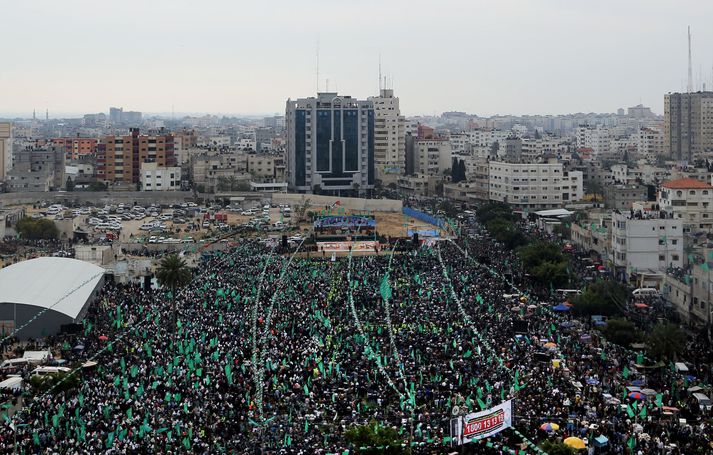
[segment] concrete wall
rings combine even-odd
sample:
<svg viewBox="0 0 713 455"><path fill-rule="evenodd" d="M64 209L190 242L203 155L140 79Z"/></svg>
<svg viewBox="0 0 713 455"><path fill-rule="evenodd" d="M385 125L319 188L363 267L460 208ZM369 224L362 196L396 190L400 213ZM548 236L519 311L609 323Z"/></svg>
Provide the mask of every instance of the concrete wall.
<svg viewBox="0 0 713 455"><path fill-rule="evenodd" d="M401 212L403 206L402 201L398 200L382 199L369 199L327 196L307 194L285 193L274 193L272 196L272 202L278 204L288 204L292 206L304 204L307 199L312 207L321 207L334 204L336 201L340 201L340 207L356 211Z"/></svg>

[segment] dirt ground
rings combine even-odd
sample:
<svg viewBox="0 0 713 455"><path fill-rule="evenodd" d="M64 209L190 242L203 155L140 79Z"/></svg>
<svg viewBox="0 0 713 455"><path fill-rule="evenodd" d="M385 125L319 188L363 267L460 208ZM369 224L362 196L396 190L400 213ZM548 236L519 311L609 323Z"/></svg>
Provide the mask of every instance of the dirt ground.
<svg viewBox="0 0 713 455"><path fill-rule="evenodd" d="M406 216L400 213L388 212L374 212L376 219L376 229L378 234L393 237L405 237L409 229L424 230L437 229L431 225ZM153 235L138 228L153 218L147 218L143 220L123 220L119 239L124 242L128 242L138 237L146 237ZM201 239L215 235L217 231L205 229L200 226L197 230L187 231L187 224L175 224L170 221L166 221L167 229L175 232L174 237L181 238L188 236L192 237L197 241ZM235 225L245 223L254 217L245 216L232 212L228 212L228 224ZM292 218L282 218L278 208L270 208L271 224L281 220L286 223L295 221L296 217L293 213ZM311 222L303 222L298 225L300 231L305 233L310 231L312 227ZM39 209L33 209L30 205L27 209L28 216L39 212ZM94 232L94 228L83 223L82 227L90 232ZM197 218L186 218L187 223L197 222ZM318 211L324 207L313 207L309 210Z"/></svg>

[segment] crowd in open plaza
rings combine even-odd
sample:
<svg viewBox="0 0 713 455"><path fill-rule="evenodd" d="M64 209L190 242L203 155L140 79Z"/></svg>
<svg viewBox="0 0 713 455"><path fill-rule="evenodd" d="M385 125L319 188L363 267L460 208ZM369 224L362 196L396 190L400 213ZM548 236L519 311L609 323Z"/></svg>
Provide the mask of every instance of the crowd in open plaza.
<svg viewBox="0 0 713 455"><path fill-rule="evenodd" d="M585 321L551 310L560 302L531 295L516 254L491 239L476 222L467 236L432 242L411 250L373 256L301 258L254 240L245 240L229 251L206 255L187 286L171 292L107 284L85 319L77 343L85 347L79 352L65 342L51 348L76 366L77 386L54 385L50 390L24 395L5 406L19 411L5 418L0 433L0 450L4 453L239 453L360 453L345 437L348 428L373 421L396 430L405 447L416 453L444 453L452 451L451 419L456 415L485 410L512 399L512 428L464 447L470 453L537 452L545 439L580 438L589 453L611 454L626 453L694 454L712 451L713 426L687 390L710 378L695 370L684 376L665 363L658 368L641 368L656 363L640 354L607 342ZM177 307L177 322L172 323L172 301Z"/></svg>

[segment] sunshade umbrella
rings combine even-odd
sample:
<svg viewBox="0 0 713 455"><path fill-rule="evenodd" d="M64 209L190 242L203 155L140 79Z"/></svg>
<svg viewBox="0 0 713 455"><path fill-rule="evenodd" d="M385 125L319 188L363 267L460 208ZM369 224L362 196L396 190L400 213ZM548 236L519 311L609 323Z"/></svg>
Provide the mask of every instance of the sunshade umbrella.
<svg viewBox="0 0 713 455"><path fill-rule="evenodd" d="M107 342L109 338L106 335L102 335L98 337L99 340L105 342L106 340Z"/></svg>
<svg viewBox="0 0 713 455"><path fill-rule="evenodd" d="M542 345L546 348L553 348L557 347L557 344L553 342L549 342Z"/></svg>
<svg viewBox="0 0 713 455"><path fill-rule="evenodd" d="M628 397L635 400L645 400L645 395L639 392L632 392L628 394Z"/></svg>
<svg viewBox="0 0 713 455"><path fill-rule="evenodd" d="M569 437L564 440L564 444L576 449L584 449L586 446L583 440L577 437Z"/></svg>
<svg viewBox="0 0 713 455"><path fill-rule="evenodd" d="M550 422L546 423L545 423L540 426L540 430L547 431L547 432L556 431L560 428L558 424Z"/></svg>
<svg viewBox="0 0 713 455"><path fill-rule="evenodd" d="M567 305L561 304L558 305L552 308L554 311L563 312L569 311L571 309Z"/></svg>
<svg viewBox="0 0 713 455"><path fill-rule="evenodd" d="M638 309L644 309L648 308L648 305L644 303L635 303L634 306Z"/></svg>

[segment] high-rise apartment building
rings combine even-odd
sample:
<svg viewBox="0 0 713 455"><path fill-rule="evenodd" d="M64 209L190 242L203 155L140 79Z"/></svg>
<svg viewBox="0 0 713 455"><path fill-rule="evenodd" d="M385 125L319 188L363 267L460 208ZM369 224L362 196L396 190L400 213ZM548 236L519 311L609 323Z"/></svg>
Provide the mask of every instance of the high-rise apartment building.
<svg viewBox="0 0 713 455"><path fill-rule="evenodd" d="M0 122L0 181L5 180L7 174L12 166L12 124L8 122Z"/></svg>
<svg viewBox="0 0 713 455"><path fill-rule="evenodd" d="M375 116L374 129L374 157L377 180L395 182L397 176L404 173L405 169L405 117L401 116L398 97L394 97L393 89L381 89L379 97L371 97L367 99L373 103Z"/></svg>
<svg viewBox="0 0 713 455"><path fill-rule="evenodd" d="M320 93L315 97L286 101L287 153L287 179L289 187L292 191L311 192L318 186L323 193L336 194L343 190L364 190L373 188L375 176L374 159L374 126L375 116L373 102L360 100L347 96L339 96L336 92Z"/></svg>
<svg viewBox="0 0 713 455"><path fill-rule="evenodd" d="M156 163L160 167L176 166L173 143L173 136L169 134L153 136L141 135L138 128L131 128L128 136L111 136L103 137L98 145L97 156L97 180L112 182L139 183L141 178L140 169L142 163Z"/></svg>
<svg viewBox="0 0 713 455"><path fill-rule="evenodd" d="M678 160L692 162L696 156L713 151L713 92L682 93L669 93L664 96L664 152L671 157Z"/></svg>

